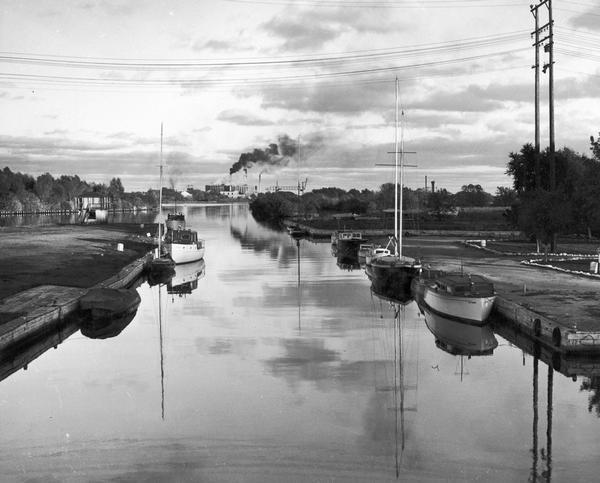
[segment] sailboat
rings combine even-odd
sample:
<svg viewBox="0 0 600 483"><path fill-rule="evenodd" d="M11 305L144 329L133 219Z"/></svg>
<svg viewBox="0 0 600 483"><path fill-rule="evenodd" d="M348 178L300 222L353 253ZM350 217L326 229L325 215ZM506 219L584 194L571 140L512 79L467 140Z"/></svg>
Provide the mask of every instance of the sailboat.
<svg viewBox="0 0 600 483"><path fill-rule="evenodd" d="M150 265L150 269L152 277L160 280L172 275L174 272L174 267L175 263L172 258L163 254L162 239L162 189L163 167L163 125L161 122L160 154L160 163L159 167L160 171L159 192L159 207L158 230L158 248Z"/></svg>
<svg viewBox="0 0 600 483"><path fill-rule="evenodd" d="M402 135L400 150L398 145L399 111L398 93L399 89L398 77L395 82L395 184L394 231L394 253L374 258L371 262L371 274L381 288L387 293L398 291L404 293L409 292L411 280L421 269L420 261L402 254L402 226L403 218L402 214L403 204L403 168L404 140ZM398 201L398 176L400 176L400 198Z"/></svg>

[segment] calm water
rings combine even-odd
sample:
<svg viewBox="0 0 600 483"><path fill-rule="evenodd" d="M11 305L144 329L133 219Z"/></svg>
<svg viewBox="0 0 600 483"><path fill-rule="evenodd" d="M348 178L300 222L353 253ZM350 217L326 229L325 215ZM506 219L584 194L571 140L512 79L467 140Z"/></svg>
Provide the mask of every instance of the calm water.
<svg viewBox="0 0 600 483"><path fill-rule="evenodd" d="M500 327L493 333L454 327L420 312L415 303L396 305L375 296L363 271L339 268L328 243L296 242L286 235L256 225L245 206L187 208L187 223L203 232L207 247L205 262L181 267L170 285L138 287L142 302L134 319L116 336L103 339L86 338L74 325L31 349L32 353L57 344L0 383L0 473L3 481L396 481L596 481L600 450L600 361L554 359L543 351L534 359L535 346ZM494 351L492 355L452 356L448 343L458 352Z"/></svg>

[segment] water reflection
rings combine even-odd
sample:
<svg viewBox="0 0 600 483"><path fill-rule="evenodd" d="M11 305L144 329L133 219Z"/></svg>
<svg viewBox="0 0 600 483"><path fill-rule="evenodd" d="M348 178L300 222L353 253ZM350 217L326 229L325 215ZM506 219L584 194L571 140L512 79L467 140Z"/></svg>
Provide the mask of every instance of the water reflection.
<svg viewBox="0 0 600 483"><path fill-rule="evenodd" d="M380 410L393 415L394 470L396 478L399 478L404 465L404 460L407 438L407 429L406 412L417 412L417 401L418 373L417 366L408 364L415 355L407 354L409 349L414 350L415 341L409 339L415 336L415 330L408 331L409 318L406 313L411 311L409 301L397 302L392 298L379 295L372 290L375 300L375 311L386 324L392 324L392 338L393 356L391 360L393 367L390 376L386 378L386 384L377 386L376 391L381 394L387 394L387 401ZM406 370L412 367L412 371Z"/></svg>
<svg viewBox="0 0 600 483"><path fill-rule="evenodd" d="M27 369L29 364L39 357L51 348L56 348L79 330L80 326L79 322L75 317L56 325L53 329L42 332L33 337L8 347L0 352L0 382L21 369Z"/></svg>
<svg viewBox="0 0 600 483"><path fill-rule="evenodd" d="M46 480L50 466L59 479L68 479L76 471L93 479L166 480L173 469L186 467L186 481L243 480L251 472L255 479L277 481L301 480L380 481L402 480L501 481L568 481L572 474L585 481L595 480L600 419L595 416L600 364L587 357L572 358L533 343L502 325L491 325L498 343L491 357L474 357L468 362L470 375L461 385L454 371L455 354L467 353L475 345L462 340L436 347L431 331L442 341L445 331L430 330L409 295L383 292L359 271L342 272L327 244L316 244L258 226L242 207L189 208L187 214L219 248L206 257L209 268L190 297L166 295L167 282L139 287L142 300L135 319L117 337L101 342L73 336L59 351L49 351L26 373L16 374L2 384L3 437L0 446L4 456L0 471L5 479L18 480L24 471L30 480ZM2 355L2 375L21 366ZM88 448L100 448L91 462ZM60 343L61 336L47 343Z"/></svg>
<svg viewBox="0 0 600 483"><path fill-rule="evenodd" d="M86 318L81 321L81 333L85 336L92 339L103 339L112 338L118 336L131 322L135 317L138 309L120 316L97 318Z"/></svg>
<svg viewBox="0 0 600 483"><path fill-rule="evenodd" d="M178 295L180 298L190 294L198 288L198 281L205 276L205 263L204 258L195 262L177 265L175 269L175 274L167 281L167 293L173 295Z"/></svg>
<svg viewBox="0 0 600 483"><path fill-rule="evenodd" d="M459 319L452 319L433 312L424 306L418 305L425 318L425 322L428 328L435 337L435 343L437 347L452 355L467 356L477 356L492 355L493 351L498 346L498 342L490 326L476 326L471 324L467 321L462 321Z"/></svg>

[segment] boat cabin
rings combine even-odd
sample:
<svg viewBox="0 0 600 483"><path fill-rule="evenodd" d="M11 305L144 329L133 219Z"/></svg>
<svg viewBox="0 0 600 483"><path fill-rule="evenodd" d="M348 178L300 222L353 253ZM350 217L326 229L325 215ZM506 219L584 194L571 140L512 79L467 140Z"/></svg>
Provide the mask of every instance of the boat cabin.
<svg viewBox="0 0 600 483"><path fill-rule="evenodd" d="M200 248L203 246L204 240L199 240L197 232L189 229L183 230L167 230L165 237L165 243L178 244L183 244L187 245L196 244Z"/></svg>
<svg viewBox="0 0 600 483"><path fill-rule="evenodd" d="M475 296L479 297L486 296L490 296L494 295L494 287L492 283L480 275L447 275L437 279L435 283L436 287L439 291L445 292L452 295L469 297L470 296Z"/></svg>

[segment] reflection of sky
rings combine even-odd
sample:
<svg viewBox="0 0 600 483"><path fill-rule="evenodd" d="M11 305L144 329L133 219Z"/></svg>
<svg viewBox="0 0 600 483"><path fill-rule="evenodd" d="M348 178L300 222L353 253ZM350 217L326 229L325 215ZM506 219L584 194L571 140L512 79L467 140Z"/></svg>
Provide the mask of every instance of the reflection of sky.
<svg viewBox="0 0 600 483"><path fill-rule="evenodd" d="M198 229L207 240L205 276L199 280L198 288L184 298L167 296L164 286L161 293L164 360L165 420L161 420L161 396L158 307L159 287L139 287L142 302L135 319L117 338L93 341L77 334L1 383L0 414L2 425L0 471L5 475L25 474L32 478L78 474L85 480L110 475L128 480L164 478L175 475L193 480L236 479L247 475L251 481L339 478L366 481L393 480L398 398L394 391L403 380L404 426L398 424L399 434L405 433L402 473L414 479L525 481L531 464L532 426L532 359L500 338L493 356L465 358L462 383L459 358L438 349L414 302L403 309L400 333L395 333L391 304L371 295L370 283L362 271L340 271L328 245L301 241L301 285L298 291L296 242L285 234L264 229L246 217L244 207L233 207L237 217L229 221L229 207L188 211L188 224ZM555 478L562 481L574 468L584 481L595 471L600 419L587 411L588 393L578 391L581 384L554 373L553 457ZM539 446L545 448L547 365L539 364ZM233 228L245 238L231 235Z"/></svg>

